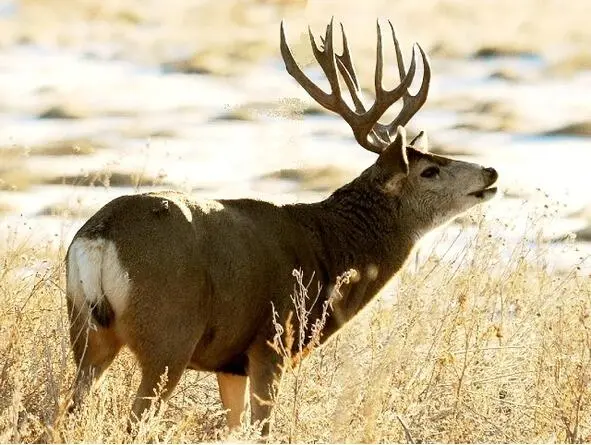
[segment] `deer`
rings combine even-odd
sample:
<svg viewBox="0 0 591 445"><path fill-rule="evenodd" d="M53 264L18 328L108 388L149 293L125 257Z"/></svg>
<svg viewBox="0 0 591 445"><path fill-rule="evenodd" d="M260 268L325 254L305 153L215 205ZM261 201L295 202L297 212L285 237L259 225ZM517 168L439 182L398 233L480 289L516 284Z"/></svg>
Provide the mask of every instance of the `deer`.
<svg viewBox="0 0 591 445"><path fill-rule="evenodd" d="M377 155L375 161L355 178L319 202L278 205L254 199L197 199L175 190L120 196L97 211L76 233L66 254L66 298L70 324L70 339L77 371L72 388L71 409L79 406L93 384L98 380L124 345L129 348L139 363L141 381L129 417L133 425L150 406L163 373L167 379L158 396L161 402L168 399L186 369L215 373L229 429L241 427L249 403L252 423L259 422L263 436L269 436L272 409L276 399L276 386L285 371L284 359L270 343L276 335L273 316L285 322L292 312L293 270L300 270L319 291L314 307L308 307L310 320L318 319L340 275L354 269L356 279L343 283L327 317L320 341L322 345L356 316L403 267L417 243L427 233L496 195L497 170L428 152L421 131L409 144L404 127L427 100L431 76L429 59L419 44L414 44L410 66L406 69L393 25L388 20L401 83L389 91L382 86L383 68L382 31L377 21L377 51L375 71L375 100L370 108L363 102L344 27L341 23L342 49L338 55L333 44L333 19L329 22L320 45L309 28L312 51L329 84L330 94L318 86L299 67L287 43L283 21L280 27L280 51L287 71L318 104L345 119L359 146ZM395 118L386 124L378 121L388 109L400 99L402 106ZM409 93L420 57L423 69L418 93ZM342 95L342 81L350 94L349 104ZM296 318L291 318L295 332L302 327Z"/></svg>

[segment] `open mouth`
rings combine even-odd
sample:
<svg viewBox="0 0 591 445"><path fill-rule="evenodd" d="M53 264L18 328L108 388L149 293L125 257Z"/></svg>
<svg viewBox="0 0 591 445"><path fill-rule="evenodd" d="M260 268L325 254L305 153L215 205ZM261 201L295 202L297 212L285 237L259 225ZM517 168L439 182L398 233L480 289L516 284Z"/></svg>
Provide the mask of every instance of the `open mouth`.
<svg viewBox="0 0 591 445"><path fill-rule="evenodd" d="M493 197L496 193L497 191L497 187L489 187L491 188L487 188L474 192L468 193L468 196L473 196L480 199L489 198Z"/></svg>

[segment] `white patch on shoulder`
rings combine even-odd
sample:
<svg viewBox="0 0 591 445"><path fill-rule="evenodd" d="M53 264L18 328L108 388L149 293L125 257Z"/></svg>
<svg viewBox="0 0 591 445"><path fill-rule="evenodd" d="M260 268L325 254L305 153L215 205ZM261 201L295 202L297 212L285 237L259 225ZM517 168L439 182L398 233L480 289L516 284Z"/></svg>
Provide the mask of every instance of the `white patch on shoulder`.
<svg viewBox="0 0 591 445"><path fill-rule="evenodd" d="M106 297L116 314L121 314L126 307L130 286L129 274L124 270L119 260L116 247L112 241L99 238L97 239L77 238L71 243L68 261L68 293L75 303L93 305L102 298Z"/></svg>

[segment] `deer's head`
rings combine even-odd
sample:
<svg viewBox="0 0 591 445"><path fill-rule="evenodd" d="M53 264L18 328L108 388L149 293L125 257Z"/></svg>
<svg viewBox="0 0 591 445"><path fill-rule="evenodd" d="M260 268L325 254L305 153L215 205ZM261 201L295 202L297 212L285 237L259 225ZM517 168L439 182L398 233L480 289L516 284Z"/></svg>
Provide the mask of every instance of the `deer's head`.
<svg viewBox="0 0 591 445"><path fill-rule="evenodd" d="M491 187L499 177L495 169L483 167L479 165L429 153L425 147L420 148L416 146L417 138L407 145L404 128L399 126L394 140L382 151L374 165L371 166L365 174L376 189L375 193L383 193L397 202L401 214L413 220L414 224L426 230L433 228L466 211L475 205L490 200L496 193L496 187Z"/></svg>
<svg viewBox="0 0 591 445"><path fill-rule="evenodd" d="M333 47L333 21L330 22L319 48L310 30L310 40L315 57L326 76L332 92L326 93L311 81L298 66L286 42L283 23L281 27L281 51L287 70L305 90L323 107L340 115L352 129L356 140L362 147L379 155L376 162L361 175L359 180L374 193L381 194L389 199L400 216L410 218L422 234L476 205L492 198L496 193L496 188L491 187L499 176L494 169L429 153L425 145L419 148L422 132L408 144L404 127L426 101L430 82L431 72L428 57L417 43L418 53L422 59L423 76L419 90L414 96L408 90L416 74L416 53L414 49L408 72L404 65L399 44L393 26L389 23L394 43L400 84L392 90L385 90L382 85L383 68L382 40L379 22L377 26L377 56L375 74L375 101L368 109L361 99L359 83L352 62L344 29L341 24L343 53L335 54ZM396 117L387 124L378 122L387 109L398 100L402 100L402 108ZM348 90L355 109L350 108L342 97L339 72Z"/></svg>

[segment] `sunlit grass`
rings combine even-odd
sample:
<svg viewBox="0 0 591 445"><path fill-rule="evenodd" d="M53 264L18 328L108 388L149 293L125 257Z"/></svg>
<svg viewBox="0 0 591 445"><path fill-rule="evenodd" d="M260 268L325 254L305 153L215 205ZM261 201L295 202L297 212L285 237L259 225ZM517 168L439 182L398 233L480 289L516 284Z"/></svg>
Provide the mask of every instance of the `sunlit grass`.
<svg viewBox="0 0 591 445"><path fill-rule="evenodd" d="M588 278L578 275L575 266L571 272L551 273L544 259L544 251L524 241L508 257L500 252L505 242L482 228L464 254L444 263L434 254L416 270L409 266L395 281L395 296L389 290L324 347L316 350L286 372L273 416L275 441L420 442L570 442L591 440L589 375L591 356L591 285ZM75 370L69 349L64 293L64 249L26 243L14 236L0 255L0 440L4 442L56 441L127 442L134 440L126 433L126 417L138 383L139 371L130 353L121 354L77 414L68 414L65 408ZM149 412L135 440L175 442L221 440L229 437L213 374L187 372L165 410ZM254 440L258 436L253 428L231 435L234 440Z"/></svg>

